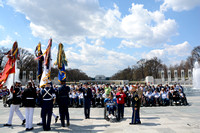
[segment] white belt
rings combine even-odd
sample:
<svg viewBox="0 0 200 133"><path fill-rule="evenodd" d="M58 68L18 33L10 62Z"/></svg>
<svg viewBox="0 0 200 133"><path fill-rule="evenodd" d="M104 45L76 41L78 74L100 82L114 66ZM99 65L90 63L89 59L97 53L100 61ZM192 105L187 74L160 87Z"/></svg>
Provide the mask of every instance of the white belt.
<svg viewBox="0 0 200 133"><path fill-rule="evenodd" d="M115 105L115 103L106 103L106 105Z"/></svg>
<svg viewBox="0 0 200 133"><path fill-rule="evenodd" d="M52 98L48 98L50 99L42 99L46 101L48 100L52 100Z"/></svg>
<svg viewBox="0 0 200 133"><path fill-rule="evenodd" d="M28 97L25 99L33 99L35 98Z"/></svg>

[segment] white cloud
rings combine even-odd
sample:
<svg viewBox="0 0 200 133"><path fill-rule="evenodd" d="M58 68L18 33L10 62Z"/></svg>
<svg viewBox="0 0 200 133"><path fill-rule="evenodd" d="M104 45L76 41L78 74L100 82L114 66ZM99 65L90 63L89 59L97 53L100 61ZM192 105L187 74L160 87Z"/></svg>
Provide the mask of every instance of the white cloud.
<svg viewBox="0 0 200 133"><path fill-rule="evenodd" d="M44 39L54 38L54 41L58 43L61 42L71 44L75 43L79 43L86 40L87 38L91 39L112 38L121 38L132 42L136 45L153 46L163 44L170 40L171 36L177 35L177 25L174 19L165 19L165 15L159 11L151 12L146 9L140 4L132 4L132 6L129 10L129 14L122 16L117 5L115 3L113 9L106 10L99 6L98 0L89 0L85 1L75 0L74 1L68 0L42 0L27 1L21 0L8 0L8 4L12 6L17 11L23 13L30 22L30 27L34 36Z"/></svg>
<svg viewBox="0 0 200 133"><path fill-rule="evenodd" d="M0 42L0 46L11 46L13 43L12 38L9 36L7 36L5 40L1 40Z"/></svg>
<svg viewBox="0 0 200 133"><path fill-rule="evenodd" d="M164 0L164 3L160 6L160 10L162 11L166 11L167 9L172 8L174 12L175 11L179 11L178 12L186 10L190 10L198 6L200 6L200 0Z"/></svg>
<svg viewBox="0 0 200 133"><path fill-rule="evenodd" d="M132 8L130 9L129 9L131 14L128 15L123 18L122 21L121 27L123 32L122 31L122 36L130 40L136 44L144 46L157 46L167 42L168 41L169 41L171 36L177 35L177 25L174 19L165 19L165 17L163 13L159 11L151 12L146 9L143 8L143 5L136 4L132 4Z"/></svg>
<svg viewBox="0 0 200 133"><path fill-rule="evenodd" d="M104 41L100 40L102 39L98 39L94 41L92 41L90 42L97 46L104 45Z"/></svg>
<svg viewBox="0 0 200 133"><path fill-rule="evenodd" d="M0 7L5 7L3 5L3 1L1 0L0 1Z"/></svg>
<svg viewBox="0 0 200 133"><path fill-rule="evenodd" d="M180 62L181 61L180 58L184 58L189 56L192 48L190 44L186 41L180 44L174 45L169 45L165 44L163 49L156 49L152 50L148 53L147 54L143 53L143 58L145 58L149 59L155 57L157 57L163 61L168 64L176 64Z"/></svg>
<svg viewBox="0 0 200 133"><path fill-rule="evenodd" d="M122 40L118 48L122 48L126 47L131 48L141 48L141 45L135 44L131 41L123 40Z"/></svg>
<svg viewBox="0 0 200 133"><path fill-rule="evenodd" d="M100 46L98 46L87 44L82 42L79 46L80 50L78 51L74 49L67 49L67 51L65 51L66 55L67 58L69 62L68 64L70 68L77 68L82 70L88 74L90 76L94 77L95 75L102 74L106 76L110 76L119 70L126 68L129 65L131 65L135 63L136 59L132 56L128 54L121 53L110 50L107 49Z"/></svg>

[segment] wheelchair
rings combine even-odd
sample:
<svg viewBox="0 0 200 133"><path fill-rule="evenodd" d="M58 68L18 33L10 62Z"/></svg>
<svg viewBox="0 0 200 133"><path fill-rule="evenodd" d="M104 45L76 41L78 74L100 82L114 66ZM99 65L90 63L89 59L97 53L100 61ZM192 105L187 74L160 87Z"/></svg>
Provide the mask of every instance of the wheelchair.
<svg viewBox="0 0 200 133"><path fill-rule="evenodd" d="M112 122L117 121L118 113L118 108L117 103L106 103L104 109L104 119L106 119L108 121ZM110 107L111 109L111 107L115 107L114 110L114 115L111 115L111 117L109 117L109 111L109 107L106 106L109 105Z"/></svg>

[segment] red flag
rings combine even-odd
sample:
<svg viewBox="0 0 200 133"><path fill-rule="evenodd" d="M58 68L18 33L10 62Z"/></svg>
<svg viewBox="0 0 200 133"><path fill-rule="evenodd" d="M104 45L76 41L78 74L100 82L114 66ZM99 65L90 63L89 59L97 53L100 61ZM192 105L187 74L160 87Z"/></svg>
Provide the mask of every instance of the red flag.
<svg viewBox="0 0 200 133"><path fill-rule="evenodd" d="M0 74L0 89L6 81L8 77L9 74L14 73L15 73L15 60L12 60L10 57L6 64L3 70Z"/></svg>
<svg viewBox="0 0 200 133"><path fill-rule="evenodd" d="M4 83L5 83L7 79L9 74L14 73L15 73L15 62L18 57L19 57L18 46L17 42L14 42L12 49L8 52L7 52L6 56L7 55L9 59L8 60L3 70L0 74L0 87L1 89Z"/></svg>

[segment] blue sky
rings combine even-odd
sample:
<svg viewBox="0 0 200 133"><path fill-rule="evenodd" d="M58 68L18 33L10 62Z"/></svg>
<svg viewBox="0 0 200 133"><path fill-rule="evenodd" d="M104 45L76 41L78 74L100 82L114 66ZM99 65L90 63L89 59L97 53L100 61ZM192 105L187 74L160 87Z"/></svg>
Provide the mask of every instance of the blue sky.
<svg viewBox="0 0 200 133"><path fill-rule="evenodd" d="M64 45L65 51L69 64L68 68L78 68L92 77L101 74L107 76L111 76L118 71L133 65L142 58L149 59L156 56L168 65L180 63L181 60L185 60L190 54L192 49L200 44L199 34L200 36L200 18L199 14L200 10L200 0L194 0L122 0L51 0L0 0L0 47L2 46L10 48L15 40L17 40L20 47L24 48L33 53L34 50L39 41L42 43L42 49L45 50L50 36L53 40L52 55L53 61L56 58L58 45L61 41Z"/></svg>

